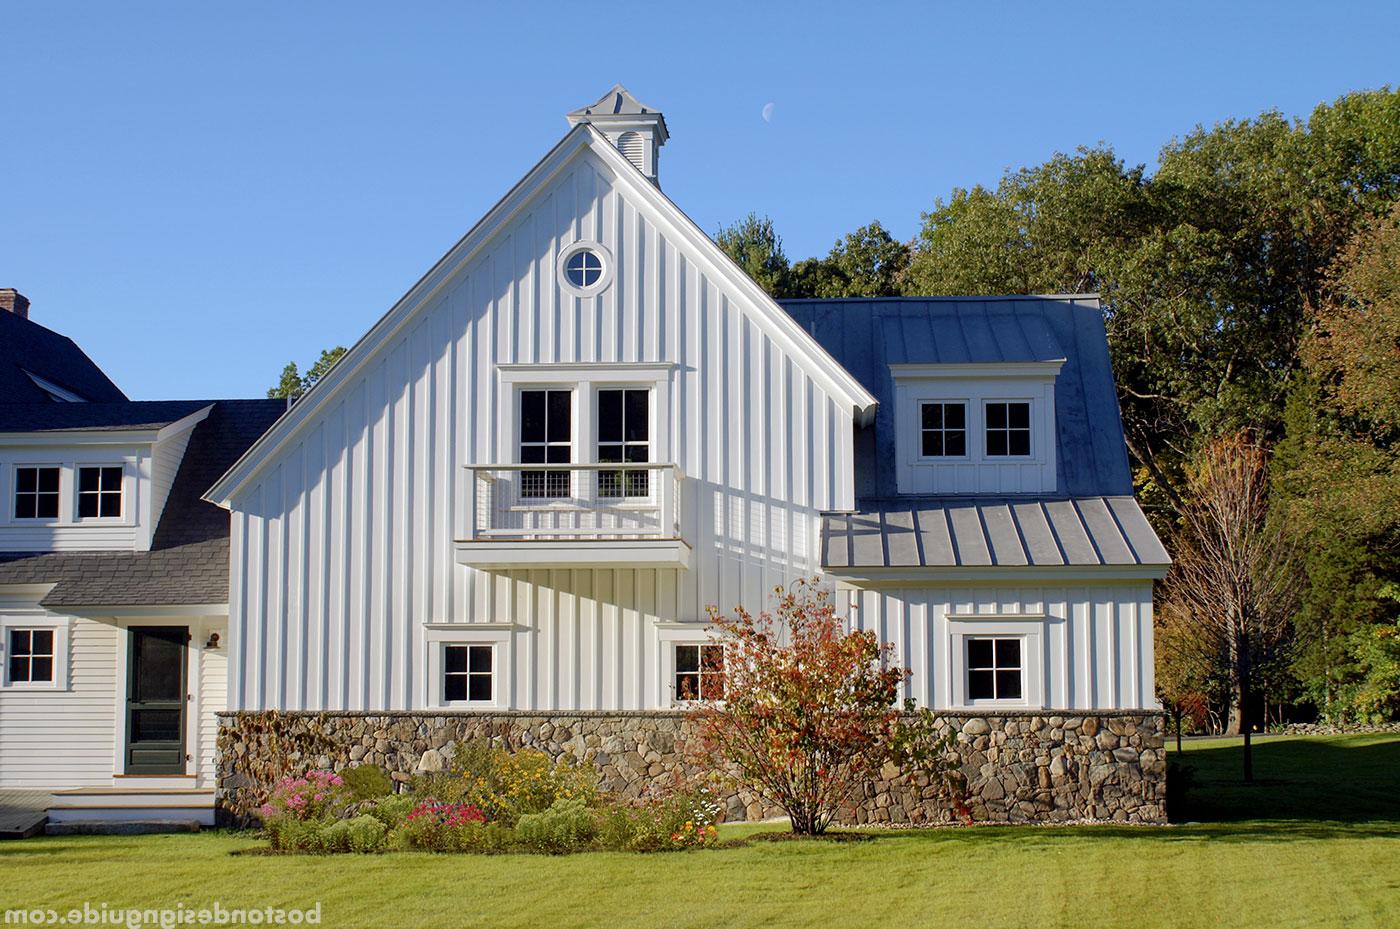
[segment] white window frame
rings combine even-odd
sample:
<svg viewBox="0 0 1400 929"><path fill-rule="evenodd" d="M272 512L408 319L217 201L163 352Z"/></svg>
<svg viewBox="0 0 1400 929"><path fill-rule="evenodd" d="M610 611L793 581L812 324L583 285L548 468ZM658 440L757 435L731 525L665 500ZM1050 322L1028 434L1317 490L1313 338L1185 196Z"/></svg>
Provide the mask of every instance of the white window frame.
<svg viewBox="0 0 1400 929"><path fill-rule="evenodd" d="M73 523L82 525L101 524L124 525L129 522L128 516L129 486L131 479L129 470L124 462L117 461L101 462L89 462L83 461L74 463L71 470L72 498L71 507ZM82 495L81 486L81 471L90 468L94 469L115 468L120 469L121 477L119 486L120 504L120 511L117 516L99 516L84 517L80 515Z"/></svg>
<svg viewBox="0 0 1400 929"><path fill-rule="evenodd" d="M568 492L559 496L526 496L523 492L523 476L520 498L524 508L533 509L570 506L575 499L574 484L576 473L570 466L579 462L579 439L580 425L583 419L580 413L579 391L576 386L568 383L548 384L518 384L512 392L511 402L513 414L510 421L512 425L513 447L509 456L502 461L520 462L525 444L521 432L523 421L523 395L527 392L546 391L546 420L548 415L548 392L568 392L570 396L570 419L569 462L560 464L559 469L567 474ZM547 450L552 444L556 446L563 444L546 442L541 445Z"/></svg>
<svg viewBox="0 0 1400 929"><path fill-rule="evenodd" d="M587 386L591 406L589 428L592 439L592 445L589 451L590 463L598 463L598 446L602 443L598 437L598 429L600 417L599 408L601 393L608 390L626 391L633 390L645 390L648 395L648 458L655 461L655 437L659 421L656 408L657 402L657 391L654 383L614 383L599 381ZM647 470L648 493L644 496L632 496L625 494L618 496L603 496L599 488L598 500L607 501L609 508L625 507L629 504L645 504L649 507L654 500L658 484L657 478ZM624 472L628 470L625 462L618 465L617 471ZM597 472L600 482L602 472ZM626 447L627 442L619 443Z"/></svg>
<svg viewBox="0 0 1400 929"><path fill-rule="evenodd" d="M556 263L556 278L561 288L566 292L578 298L596 297L607 289L611 284L614 276L615 262L611 251L598 242L590 240L578 240L560 249L559 256ZM602 265L602 272L598 280L588 287L579 287L570 280L567 271L567 264L574 255L585 250L593 252L599 259Z"/></svg>
<svg viewBox="0 0 1400 929"><path fill-rule="evenodd" d="M703 661L703 648L716 647L723 650L723 643L714 639L692 642L678 641L670 644L671 668L666 684L671 692L673 704L684 706L694 705L708 700L703 697L703 679L706 673ZM682 697L677 687L677 679L680 674L689 672L680 672L677 651L682 648L695 648L700 650L697 654L697 693L695 697L689 698ZM719 672L722 676L725 669L721 667Z"/></svg>
<svg viewBox="0 0 1400 929"><path fill-rule="evenodd" d="M69 687L71 618L58 616L44 612L17 612L0 616L0 687L10 691L67 691ZM44 630L53 632L53 679L49 681L11 681L10 676L10 634L12 630Z"/></svg>
<svg viewBox="0 0 1400 929"><path fill-rule="evenodd" d="M486 642L441 642L438 647L442 656L442 662L439 678L443 705L476 707L497 705L498 671L498 649L496 643ZM468 649L468 670L457 675L466 677L468 697L460 700L450 700L446 695L448 674L456 672L448 672L445 659L446 651L455 648ZM490 657L491 666L486 676L489 680L490 696L484 700L470 698L471 680L473 676L481 677L481 672L471 672L471 657L470 652L474 649L485 649Z"/></svg>
<svg viewBox="0 0 1400 929"><path fill-rule="evenodd" d="M658 673L653 706L663 709L695 707L697 701L680 699L675 692L676 665L675 660L675 645L714 645L723 643L723 638L704 622L664 622L655 624L656 634L655 665Z"/></svg>
<svg viewBox="0 0 1400 929"><path fill-rule="evenodd" d="M1037 423L1037 410L1036 399L1032 397L986 397L981 400L981 427L978 438L980 452L983 459L989 463L1033 461L1039 459L1038 450L1040 439ZM1008 405L1008 426L1001 430L1006 433L1008 438L1008 451L1010 446L1009 404L1026 404L1028 408L1027 429L1029 444L1028 454L1022 455L993 455L988 450L987 436L989 428L987 410L991 405L1002 404Z"/></svg>
<svg viewBox="0 0 1400 929"><path fill-rule="evenodd" d="M973 435L971 431L971 424L973 417L971 410L972 405L966 397L924 397L916 401L916 457L919 461L934 464L945 462L957 462L969 460L973 452ZM934 404L946 407L952 405L960 405L964 412L964 453L960 455L943 455L939 456L927 455L923 453L922 441L925 430L922 424L922 411L925 406ZM947 430L946 426L941 430L944 435L946 449L946 436Z"/></svg>
<svg viewBox="0 0 1400 929"><path fill-rule="evenodd" d="M65 472L69 470L61 463L50 461L18 461L13 463L9 470L7 513L10 520L16 525L37 526L64 525L65 499L65 485L71 485L71 476L65 481ZM58 498L56 515L52 517L22 517L17 513L18 477L19 471L28 469L52 469L58 471Z"/></svg>
<svg viewBox="0 0 1400 929"><path fill-rule="evenodd" d="M948 634L948 677L951 684L951 703L953 708L964 709L1046 709L1045 682L1049 642L1047 625L1049 618L1044 614L949 614L947 618ZM1022 683L1022 697L1018 699L972 699L968 697L967 641L971 638L1021 639Z"/></svg>
<svg viewBox="0 0 1400 929"><path fill-rule="evenodd" d="M509 623L436 623L426 626L425 641L427 650L426 705L442 709L475 710L500 710L509 708L511 700L511 683L510 676L514 653L512 642L514 625ZM445 649L450 646L489 646L492 650L492 695L490 701L447 701L445 693Z"/></svg>

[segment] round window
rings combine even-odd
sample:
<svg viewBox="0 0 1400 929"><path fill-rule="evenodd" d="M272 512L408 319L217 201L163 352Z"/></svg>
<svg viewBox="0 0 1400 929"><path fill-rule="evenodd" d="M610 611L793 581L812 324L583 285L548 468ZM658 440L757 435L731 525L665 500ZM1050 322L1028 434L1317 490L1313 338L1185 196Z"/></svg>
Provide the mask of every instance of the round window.
<svg viewBox="0 0 1400 929"><path fill-rule="evenodd" d="M602 279L604 268L601 258L591 249L584 248L572 254L568 259L565 265L566 276L571 284L580 289L591 289Z"/></svg>

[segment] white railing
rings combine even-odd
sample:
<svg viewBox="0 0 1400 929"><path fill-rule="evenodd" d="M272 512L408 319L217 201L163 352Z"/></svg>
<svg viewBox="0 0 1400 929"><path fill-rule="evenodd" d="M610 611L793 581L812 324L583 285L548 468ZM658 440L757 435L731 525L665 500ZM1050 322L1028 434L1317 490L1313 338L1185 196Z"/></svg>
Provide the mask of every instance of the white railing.
<svg viewBox="0 0 1400 929"><path fill-rule="evenodd" d="M631 463L623 464L483 464L466 466L469 477L469 510L464 540L497 541L519 540L674 539L681 537L679 521L682 473L678 465L662 463Z"/></svg>

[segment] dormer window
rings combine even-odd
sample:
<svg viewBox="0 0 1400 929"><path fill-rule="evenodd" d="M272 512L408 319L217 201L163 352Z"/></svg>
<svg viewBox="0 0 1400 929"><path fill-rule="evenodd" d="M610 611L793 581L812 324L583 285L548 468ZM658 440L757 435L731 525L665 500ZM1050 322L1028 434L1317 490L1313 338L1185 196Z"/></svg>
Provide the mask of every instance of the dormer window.
<svg viewBox="0 0 1400 929"><path fill-rule="evenodd" d="M55 466L21 466L15 468L14 514L15 519L57 519L59 515L60 468Z"/></svg>
<svg viewBox="0 0 1400 929"><path fill-rule="evenodd" d="M1031 453L1030 401L996 401L985 404L985 424L986 456L991 457L1028 457Z"/></svg>
<svg viewBox="0 0 1400 929"><path fill-rule="evenodd" d="M103 466L89 467L85 466L78 469L78 518L120 518L122 514L122 488L123 470L121 466Z"/></svg>
<svg viewBox="0 0 1400 929"><path fill-rule="evenodd" d="M959 401L923 401L920 406L921 456L927 458L962 457L967 454L966 419L966 404Z"/></svg>

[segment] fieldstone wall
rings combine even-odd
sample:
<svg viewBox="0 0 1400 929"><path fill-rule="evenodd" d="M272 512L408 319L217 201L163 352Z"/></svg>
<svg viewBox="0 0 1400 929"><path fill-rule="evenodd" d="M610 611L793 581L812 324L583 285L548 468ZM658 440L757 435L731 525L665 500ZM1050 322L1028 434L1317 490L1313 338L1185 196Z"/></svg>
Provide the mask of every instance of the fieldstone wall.
<svg viewBox="0 0 1400 929"><path fill-rule="evenodd" d="M668 787L699 770L689 750L694 744L694 722L683 712L583 712L564 714L431 712L401 713L332 713L259 711L219 714L217 803L226 822L248 822L278 778L312 769L338 770L363 762L385 767L396 782L407 783L416 774L443 770L460 742L486 738L510 748L530 747L597 766L601 788L629 798ZM1005 823L1101 821L1146 824L1166 822L1166 769L1163 716L1152 712L1078 713L1035 712L992 714L940 713L940 724L957 738L964 803L974 822ZM926 777L907 775L890 767L869 785L847 818L854 824L913 825L957 821L952 805ZM741 792L726 798L728 819L760 819L777 813Z"/></svg>

